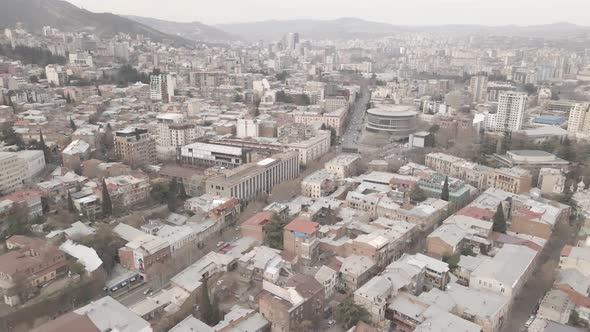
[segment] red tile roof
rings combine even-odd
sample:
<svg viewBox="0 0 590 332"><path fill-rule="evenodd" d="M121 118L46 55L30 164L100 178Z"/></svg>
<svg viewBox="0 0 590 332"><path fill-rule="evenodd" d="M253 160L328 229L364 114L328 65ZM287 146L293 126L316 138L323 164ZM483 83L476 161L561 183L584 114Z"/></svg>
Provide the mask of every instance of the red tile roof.
<svg viewBox="0 0 590 332"><path fill-rule="evenodd" d="M562 248L560 256L569 256L572 250L572 246L570 245L566 245Z"/></svg>
<svg viewBox="0 0 590 332"><path fill-rule="evenodd" d="M33 198L40 198L41 196L40 192L36 190L26 190L22 189L14 192L8 195L1 197L0 200L10 200L14 202L20 202L27 201Z"/></svg>
<svg viewBox="0 0 590 332"><path fill-rule="evenodd" d="M457 214L458 215L466 216L482 220L492 220L493 216L494 216L495 212L485 209L477 207L469 206L458 211Z"/></svg>
<svg viewBox="0 0 590 332"><path fill-rule="evenodd" d="M314 234L317 230L319 228L319 224L312 221L308 219L300 217L293 219L289 224L287 224L284 228L285 230L297 232L305 234Z"/></svg>
<svg viewBox="0 0 590 332"><path fill-rule="evenodd" d="M262 212L257 213L242 223L242 225L246 225L257 226L265 223L273 218L274 212L264 211Z"/></svg>

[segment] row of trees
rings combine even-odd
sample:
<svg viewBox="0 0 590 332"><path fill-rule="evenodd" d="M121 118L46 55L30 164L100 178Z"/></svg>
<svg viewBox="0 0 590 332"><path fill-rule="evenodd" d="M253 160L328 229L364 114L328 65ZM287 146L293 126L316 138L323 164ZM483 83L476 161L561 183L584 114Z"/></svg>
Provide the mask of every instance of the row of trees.
<svg viewBox="0 0 590 332"><path fill-rule="evenodd" d="M10 59L20 60L25 64L33 64L38 65L43 67L49 64L66 64L66 58L62 56L55 55L47 49L36 47L21 46L17 46L13 49L11 45L5 44L0 44L0 55L8 57Z"/></svg>
<svg viewBox="0 0 590 332"><path fill-rule="evenodd" d="M288 103L295 104L299 106L307 106L311 104L311 102L310 98L306 95L305 94L289 95L282 90L276 93L276 101L282 103Z"/></svg>

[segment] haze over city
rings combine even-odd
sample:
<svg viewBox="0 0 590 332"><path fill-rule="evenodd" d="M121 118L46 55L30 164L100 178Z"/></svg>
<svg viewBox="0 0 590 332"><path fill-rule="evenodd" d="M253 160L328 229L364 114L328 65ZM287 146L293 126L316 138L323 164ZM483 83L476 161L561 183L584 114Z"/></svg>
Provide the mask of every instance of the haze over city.
<svg viewBox="0 0 590 332"><path fill-rule="evenodd" d="M168 0L0 0L0 332L581 332L590 330L590 33L588 0L390 0L208 1Z"/></svg>
<svg viewBox="0 0 590 332"><path fill-rule="evenodd" d="M459 24L504 25L531 25L568 22L587 26L590 2L583 0L565 0L557 2L550 0L423 0L406 1L396 0L371 0L363 1L341 0L302 0L278 3L272 0L243 1L239 0L223 0L206 3L199 1L169 0L164 5L158 0L68 0L72 3L95 12L110 12L127 15L144 16L183 22L198 21L208 24L247 22L271 20L314 19L334 19L344 17L353 17L398 25L436 25Z"/></svg>

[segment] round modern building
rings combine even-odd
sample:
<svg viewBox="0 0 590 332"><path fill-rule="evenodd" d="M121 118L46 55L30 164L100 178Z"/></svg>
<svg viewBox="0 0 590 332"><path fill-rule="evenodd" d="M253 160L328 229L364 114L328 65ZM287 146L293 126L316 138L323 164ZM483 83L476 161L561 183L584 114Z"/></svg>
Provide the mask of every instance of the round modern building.
<svg viewBox="0 0 590 332"><path fill-rule="evenodd" d="M386 132L398 135L407 135L416 130L418 113L415 109L415 106L389 105L385 106L381 106L367 110L367 130L373 131Z"/></svg>

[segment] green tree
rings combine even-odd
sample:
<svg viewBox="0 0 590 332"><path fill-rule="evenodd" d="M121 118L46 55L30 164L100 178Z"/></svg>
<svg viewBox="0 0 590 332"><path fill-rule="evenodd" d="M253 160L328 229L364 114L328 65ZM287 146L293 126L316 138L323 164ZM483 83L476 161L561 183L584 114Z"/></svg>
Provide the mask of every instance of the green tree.
<svg viewBox="0 0 590 332"><path fill-rule="evenodd" d="M289 75L287 71L283 71L279 73L278 73L275 75L276 79L283 82L284 84L285 80L289 77Z"/></svg>
<svg viewBox="0 0 590 332"><path fill-rule="evenodd" d="M283 229L286 223L275 215L264 227L264 244L272 248L282 250L283 248Z"/></svg>
<svg viewBox="0 0 590 332"><path fill-rule="evenodd" d="M354 303L352 299L348 298L342 302L336 307L334 315L336 321L344 330L348 330L353 327L357 325L359 321L368 322L370 321L370 316L368 311L363 307Z"/></svg>
<svg viewBox="0 0 590 332"><path fill-rule="evenodd" d="M40 134L39 141L39 146L41 150L42 150L44 154L45 160L48 163L50 163L51 159L50 151L45 142L44 137L42 131L39 131L39 136Z"/></svg>
<svg viewBox="0 0 590 332"><path fill-rule="evenodd" d="M68 199L67 197L68 205L68 211L72 213L76 213L77 211L76 207L75 206L70 192L68 192Z"/></svg>
<svg viewBox="0 0 590 332"><path fill-rule="evenodd" d="M448 176L446 176L445 179L441 193L441 199L448 202L449 200L449 189Z"/></svg>
<svg viewBox="0 0 590 332"><path fill-rule="evenodd" d="M572 147L571 142L566 136L562 142L562 143L557 152L558 157L568 161L573 162L576 160L576 154Z"/></svg>
<svg viewBox="0 0 590 332"><path fill-rule="evenodd" d="M460 257L461 253L457 253L453 255L444 255L442 260L448 264L450 269L454 269L458 267L458 263L460 262Z"/></svg>
<svg viewBox="0 0 590 332"><path fill-rule="evenodd" d="M118 260L118 249L122 247L124 244L123 240L114 233L109 227L105 225L98 228L94 235L89 236L81 240L81 244L93 248L97 253L103 262L103 267L107 273L110 273Z"/></svg>
<svg viewBox="0 0 590 332"><path fill-rule="evenodd" d="M178 190L177 179L173 178L170 183L169 188L169 192L167 196L167 204L169 211L174 212L178 203L177 194L178 196Z"/></svg>
<svg viewBox="0 0 590 332"><path fill-rule="evenodd" d="M168 197L170 191L170 187L168 184L164 183L155 183L152 187L151 194L152 198L161 204L167 203L167 195Z"/></svg>
<svg viewBox="0 0 590 332"><path fill-rule="evenodd" d="M9 127L5 129L3 129L0 133L0 140L4 142L8 145L16 145L19 149L23 149L25 148L25 144L23 140L21 135L17 133L16 132L13 127Z"/></svg>
<svg viewBox="0 0 590 332"><path fill-rule="evenodd" d="M413 187L410 193L410 200L413 202L419 203L424 201L428 198L424 191L417 185Z"/></svg>
<svg viewBox="0 0 590 332"><path fill-rule="evenodd" d="M70 118L70 129L71 127L72 131L76 131L77 129L77 127L75 123L71 117Z"/></svg>
<svg viewBox="0 0 590 332"><path fill-rule="evenodd" d="M201 320L210 326L214 326L221 320L220 316L220 312L217 303L215 295L212 303L210 298L208 286L208 282L206 280L202 285L202 290L200 302L200 306Z"/></svg>
<svg viewBox="0 0 590 332"><path fill-rule="evenodd" d="M437 124L435 124L430 127L428 131L429 133L433 133L433 134L439 131L440 130L440 126Z"/></svg>
<svg viewBox="0 0 590 332"><path fill-rule="evenodd" d="M103 179L102 184L102 210L103 216L107 217L112 215L112 213L113 209L110 195L105 179Z"/></svg>
<svg viewBox="0 0 590 332"><path fill-rule="evenodd" d="M493 218L493 231L496 232L502 233L506 233L507 229L506 219L504 213L503 209L502 204L499 204L497 208L496 212Z"/></svg>

